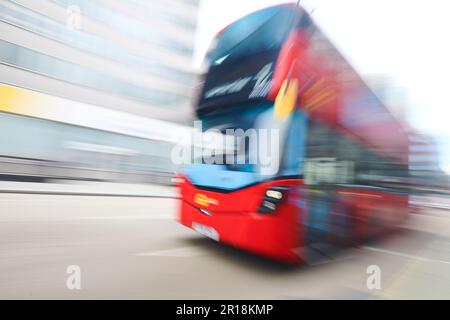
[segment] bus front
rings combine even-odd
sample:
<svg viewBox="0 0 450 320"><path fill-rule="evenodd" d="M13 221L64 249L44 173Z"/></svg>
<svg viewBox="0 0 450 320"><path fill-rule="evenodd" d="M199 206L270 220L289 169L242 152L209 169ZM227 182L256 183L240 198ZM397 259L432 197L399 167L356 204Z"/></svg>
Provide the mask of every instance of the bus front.
<svg viewBox="0 0 450 320"><path fill-rule="evenodd" d="M186 226L215 240L275 259L294 262L298 260L298 253L294 250L301 243L299 228L299 191L302 161L304 154L306 117L303 112L295 108L296 92L292 93L290 106L275 107L273 90L276 85L274 77L280 67L281 55L288 39L299 22L299 7L290 5L281 5L255 12L231 24L216 36L206 57L207 68L196 105L197 116L203 131L214 131L225 137L224 141L232 141L232 148L220 151L200 152L200 157L185 169L180 184L181 197L180 222Z"/></svg>

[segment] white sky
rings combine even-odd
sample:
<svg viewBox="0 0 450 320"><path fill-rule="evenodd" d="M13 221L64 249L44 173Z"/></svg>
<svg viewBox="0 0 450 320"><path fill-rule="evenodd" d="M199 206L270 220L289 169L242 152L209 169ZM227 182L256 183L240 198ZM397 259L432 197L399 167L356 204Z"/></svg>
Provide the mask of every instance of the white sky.
<svg viewBox="0 0 450 320"><path fill-rule="evenodd" d="M314 10L312 17L333 42L362 75L373 74L385 74L392 78L396 86L404 87L411 108L407 114L411 122L416 128L437 137L442 155L441 161L443 169L450 173L450 107L447 95L450 72L450 18L450 1L442 0L394 0L302 0L301 4L309 11ZM202 0L199 16L199 31L197 35L196 65L200 64L203 56L216 32L243 15L270 5L297 1L267 0Z"/></svg>

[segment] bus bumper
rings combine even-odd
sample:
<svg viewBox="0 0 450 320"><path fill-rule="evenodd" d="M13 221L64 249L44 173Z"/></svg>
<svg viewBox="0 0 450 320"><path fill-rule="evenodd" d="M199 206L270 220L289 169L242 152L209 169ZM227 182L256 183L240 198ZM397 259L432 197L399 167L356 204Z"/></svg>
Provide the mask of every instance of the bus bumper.
<svg viewBox="0 0 450 320"><path fill-rule="evenodd" d="M263 256L273 259L297 264L302 262L301 254L298 250L299 238L299 231L296 227L298 223L293 223L292 219L286 218L290 211L285 208L283 216L263 214L255 212L217 213L206 212L182 200L179 219L180 223L216 241L220 242Z"/></svg>

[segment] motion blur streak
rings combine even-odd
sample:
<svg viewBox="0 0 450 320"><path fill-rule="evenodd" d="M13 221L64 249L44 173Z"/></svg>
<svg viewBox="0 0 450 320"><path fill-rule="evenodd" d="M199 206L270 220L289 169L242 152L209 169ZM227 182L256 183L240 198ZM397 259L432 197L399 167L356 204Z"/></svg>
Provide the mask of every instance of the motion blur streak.
<svg viewBox="0 0 450 320"><path fill-rule="evenodd" d="M433 35L418 34L399 24L403 18L425 28L434 16L396 17L395 24L379 16L404 8L397 4L388 9L384 1L369 5L377 17L376 34L366 35L368 50L361 52L332 32L356 19L364 30L367 2L360 1L335 14L336 1L304 0L299 8L296 1L264 0L229 1L203 0L0 0L0 299L128 299L195 298L266 299L383 299L450 298L450 194L446 145L450 146L450 133L438 135L430 129L435 125L412 97L429 92L422 84L413 90L393 76L393 63L385 71L369 74L360 72L361 61L353 57L365 51L381 57L376 64L383 65L383 56L399 52L404 40L372 47L390 32L408 37L425 38L419 47L435 54L406 65L407 70L433 82L428 69L450 70L447 66L431 67L434 57L446 56L438 28ZM251 145L253 129L276 131L277 147L262 144L268 162L277 170L263 173L261 162L245 163L254 154L262 154ZM187 162L174 162L173 151L188 152ZM69 271L80 272L78 283L68 287ZM372 270L381 270L381 279L368 286ZM227 136L227 129L245 132L241 137ZM228 156L244 159L244 163L225 163ZM195 126L198 120L205 135ZM227 142L222 147L214 138Z"/></svg>

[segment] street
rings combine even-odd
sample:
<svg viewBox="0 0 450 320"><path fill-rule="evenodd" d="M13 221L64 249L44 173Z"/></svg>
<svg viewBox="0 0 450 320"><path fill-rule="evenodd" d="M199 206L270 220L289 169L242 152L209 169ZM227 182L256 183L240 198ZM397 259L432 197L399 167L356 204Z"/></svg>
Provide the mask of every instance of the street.
<svg viewBox="0 0 450 320"><path fill-rule="evenodd" d="M0 299L315 299L387 299L450 298L450 215L448 211L433 209L414 215L402 229L386 238L344 251L325 264L302 267L289 266L266 260L212 241L178 224L175 220L178 200L167 198L82 196L23 194L6 194L0 193ZM375 264L381 269L381 290L368 290L366 283L368 276L367 267ZM65 284L69 275L66 271L70 265L79 266L81 271L81 289L69 290Z"/></svg>

